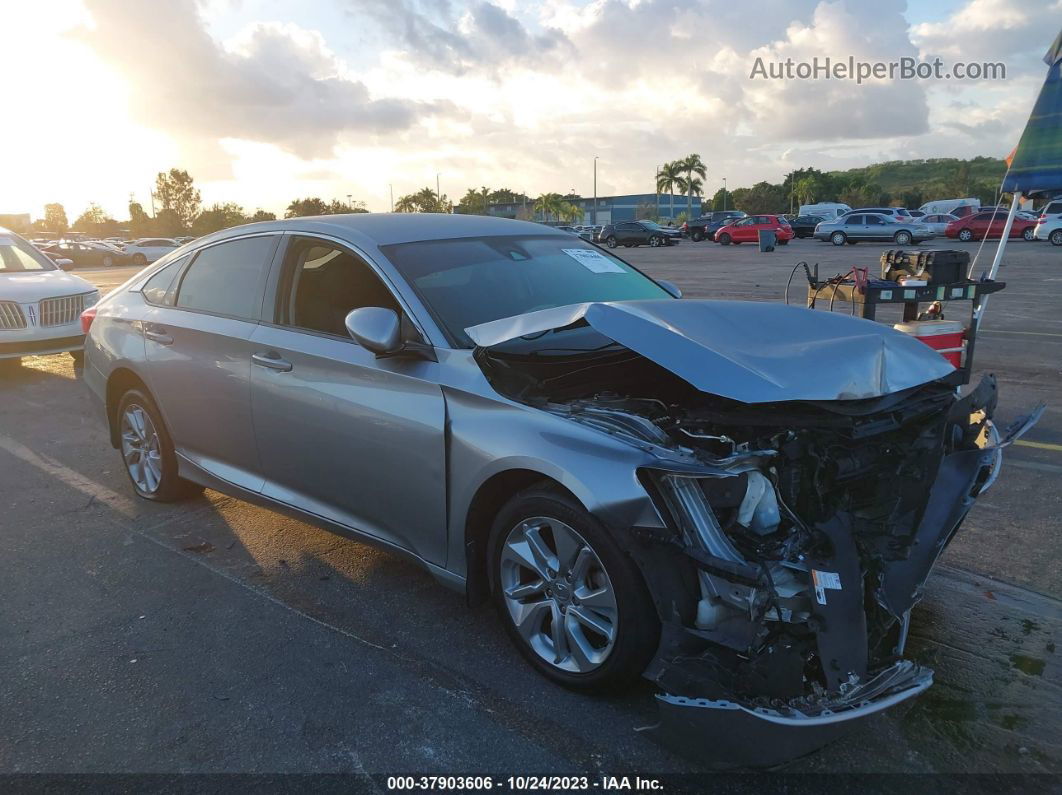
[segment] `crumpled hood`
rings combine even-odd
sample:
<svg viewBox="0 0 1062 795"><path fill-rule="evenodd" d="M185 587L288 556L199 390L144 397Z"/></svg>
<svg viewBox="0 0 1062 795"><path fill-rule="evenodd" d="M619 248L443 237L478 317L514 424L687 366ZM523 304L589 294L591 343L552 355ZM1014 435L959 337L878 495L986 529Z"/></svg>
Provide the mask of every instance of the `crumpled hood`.
<svg viewBox="0 0 1062 795"><path fill-rule="evenodd" d="M0 274L0 300L13 301L17 303L35 303L43 299L85 293L96 290L95 286L81 277L58 270L51 271L34 271Z"/></svg>
<svg viewBox="0 0 1062 795"><path fill-rule="evenodd" d="M799 400L852 400L878 397L945 377L955 370L944 358L917 339L879 323L845 315L771 303L728 301L662 299L643 301L585 303L543 310L469 327L466 332L478 346L489 347L520 336L560 328L582 320L607 337L667 369L703 392L747 403Z"/></svg>

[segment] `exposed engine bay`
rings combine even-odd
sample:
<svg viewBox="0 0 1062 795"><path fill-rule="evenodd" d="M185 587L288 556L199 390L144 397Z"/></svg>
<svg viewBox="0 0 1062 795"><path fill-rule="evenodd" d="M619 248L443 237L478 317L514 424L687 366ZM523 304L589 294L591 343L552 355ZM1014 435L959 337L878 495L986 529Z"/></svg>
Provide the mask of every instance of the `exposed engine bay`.
<svg viewBox="0 0 1062 795"><path fill-rule="evenodd" d="M660 462L638 473L670 527L630 529L629 551L639 564L657 606L663 629L659 649L645 676L661 686L662 726L681 739L696 711L699 724L739 716L762 725L768 734L789 724L819 729L777 738L778 759L789 758L821 744L841 721L877 711L926 689L933 672L903 659L911 608L920 598L928 573L974 503L997 475L1003 442L991 421L997 400L995 378L988 376L963 398L946 378L870 399L749 404L700 392L667 370L621 346L603 346L595 351L555 355L479 349L477 359L496 389L521 401L624 439L652 453ZM1034 416L1009 431L1012 438L1035 422ZM738 764L748 749L736 747L728 752ZM749 762L771 763L760 747Z"/></svg>

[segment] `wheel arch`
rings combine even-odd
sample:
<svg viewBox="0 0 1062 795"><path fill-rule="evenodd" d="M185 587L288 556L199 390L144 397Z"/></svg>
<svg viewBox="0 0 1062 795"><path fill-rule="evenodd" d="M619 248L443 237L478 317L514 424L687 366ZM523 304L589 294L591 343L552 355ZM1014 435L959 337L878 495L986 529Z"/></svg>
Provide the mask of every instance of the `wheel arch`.
<svg viewBox="0 0 1062 795"><path fill-rule="evenodd" d="M142 378L134 371L127 367L118 367L109 376L106 383L105 406L107 418L110 443L115 448L119 448L119 429L117 419L118 404L122 396L130 389L138 389L153 397L148 387Z"/></svg>
<svg viewBox="0 0 1062 795"><path fill-rule="evenodd" d="M517 494L531 487L540 485L553 488L563 493L585 509L585 504L568 488L554 478L540 471L521 468L513 468L494 473L479 486L470 502L465 521L464 534L466 565L466 597L469 605L474 606L482 603L489 598L492 586L489 574L488 551L490 531L495 517L505 503Z"/></svg>

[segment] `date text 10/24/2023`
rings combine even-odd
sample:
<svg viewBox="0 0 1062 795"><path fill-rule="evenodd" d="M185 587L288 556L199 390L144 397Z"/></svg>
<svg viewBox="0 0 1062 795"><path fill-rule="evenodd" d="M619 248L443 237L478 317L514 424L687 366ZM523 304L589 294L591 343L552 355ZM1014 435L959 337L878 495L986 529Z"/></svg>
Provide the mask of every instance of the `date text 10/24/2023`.
<svg viewBox="0 0 1062 795"><path fill-rule="evenodd" d="M639 776L611 776L603 775L598 777L576 776L520 775L503 777L485 776L387 776L386 786L389 791L404 791L434 790L443 791L580 791L598 790L607 791L658 791L664 788L659 779Z"/></svg>

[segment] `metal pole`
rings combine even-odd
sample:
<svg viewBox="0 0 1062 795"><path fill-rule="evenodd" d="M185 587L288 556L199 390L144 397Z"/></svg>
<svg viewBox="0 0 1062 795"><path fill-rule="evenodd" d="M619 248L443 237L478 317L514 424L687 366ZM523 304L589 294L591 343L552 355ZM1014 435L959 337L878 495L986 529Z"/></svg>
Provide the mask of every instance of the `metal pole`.
<svg viewBox="0 0 1062 795"><path fill-rule="evenodd" d="M390 200L390 212L394 213L393 184L389 184Z"/></svg>
<svg viewBox="0 0 1062 795"><path fill-rule="evenodd" d="M1002 263L1003 255L1022 195L1020 191L1014 191L1012 203L1007 217L999 244L988 275L988 280L994 280ZM979 298L974 310L974 333L978 330L990 296L984 295Z"/></svg>
<svg viewBox="0 0 1062 795"><path fill-rule="evenodd" d="M437 201L441 204L441 197L440 180L439 182L440 176L437 172Z"/></svg>
<svg viewBox="0 0 1062 795"><path fill-rule="evenodd" d="M659 188L660 166L658 165L655 172L654 184L656 203L656 221L659 222L660 218L660 201Z"/></svg>
<svg viewBox="0 0 1062 795"><path fill-rule="evenodd" d="M726 211L727 207L727 181L725 177L722 178L723 184L723 190L724 194L723 199L723 211Z"/></svg>
<svg viewBox="0 0 1062 795"><path fill-rule="evenodd" d="M149 189L149 194L151 206L152 214L153 219L156 213L155 210L155 205L154 201L155 195L153 189Z"/></svg>
<svg viewBox="0 0 1062 795"><path fill-rule="evenodd" d="M591 213L591 225L596 225L597 213L597 164L598 156L594 156L593 163L593 203Z"/></svg>

